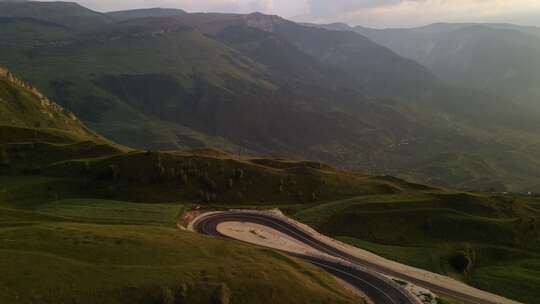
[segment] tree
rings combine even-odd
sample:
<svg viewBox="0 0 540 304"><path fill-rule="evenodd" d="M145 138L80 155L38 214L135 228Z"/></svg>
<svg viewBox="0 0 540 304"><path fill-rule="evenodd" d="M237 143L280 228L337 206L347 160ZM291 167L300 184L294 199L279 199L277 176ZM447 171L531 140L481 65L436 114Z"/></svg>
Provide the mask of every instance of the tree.
<svg viewBox="0 0 540 304"><path fill-rule="evenodd" d="M449 259L449 263L454 269L460 273L466 273L472 266L472 261L465 251L464 252L460 251L452 255Z"/></svg>
<svg viewBox="0 0 540 304"><path fill-rule="evenodd" d="M8 166L10 165L10 161L8 152L6 148L1 148L0 151L0 165L3 166Z"/></svg>

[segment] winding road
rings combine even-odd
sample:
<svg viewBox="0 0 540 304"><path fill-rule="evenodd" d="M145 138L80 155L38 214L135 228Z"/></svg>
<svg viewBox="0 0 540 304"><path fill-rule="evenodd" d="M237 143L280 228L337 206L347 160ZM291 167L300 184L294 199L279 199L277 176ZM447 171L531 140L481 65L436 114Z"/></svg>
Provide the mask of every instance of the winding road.
<svg viewBox="0 0 540 304"><path fill-rule="evenodd" d="M418 304L419 302L405 290L395 283L378 274L359 267L355 267L354 264L336 259L329 259L308 255L297 254L288 252L288 254L304 260L321 268L351 285L364 294L374 303L379 304ZM286 234L316 249L326 253L332 256L339 257L339 254L320 242L310 237L304 232L288 223L280 221L274 218L256 214L237 212L228 212L213 214L201 218L193 223L194 230L202 234L218 237L231 238L218 231L218 225L227 222L247 222L254 223L266 226Z"/></svg>
<svg viewBox="0 0 540 304"><path fill-rule="evenodd" d="M387 275L410 282L418 286L426 288L438 294L449 298L458 300L466 304L486 304L519 303L495 296L496 300L453 289L397 271L384 266L350 254L332 244L314 236L303 228L282 218L268 214L246 211L226 211L204 214L195 219L191 224L194 231L210 236L232 238L219 232L218 225L223 223L234 222L251 223L261 225L278 231L332 258L318 257L311 255L286 252L290 255L295 256L320 267L335 276L348 283L366 295L376 304L418 304L419 300L413 296L407 291L381 274Z"/></svg>

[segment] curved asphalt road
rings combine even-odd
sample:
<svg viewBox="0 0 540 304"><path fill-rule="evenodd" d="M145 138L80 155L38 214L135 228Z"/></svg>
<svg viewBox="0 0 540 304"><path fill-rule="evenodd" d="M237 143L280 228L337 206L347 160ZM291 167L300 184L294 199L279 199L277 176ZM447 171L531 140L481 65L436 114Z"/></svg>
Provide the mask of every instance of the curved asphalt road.
<svg viewBox="0 0 540 304"><path fill-rule="evenodd" d="M480 298L458 291L449 289L430 282L407 275L351 255L329 244L319 240L295 225L276 217L257 213L237 211L231 211L207 215L193 223L193 227L197 232L208 235L228 238L217 231L217 225L224 222L248 222L266 226L279 231L311 247L331 256L342 259L370 270L362 270L347 265L307 256L295 255L324 269L330 273L353 285L364 293L377 304L414 304L418 303L406 292L375 273L379 273L405 280L444 296L461 301L466 304L497 304L499 303Z"/></svg>
<svg viewBox="0 0 540 304"><path fill-rule="evenodd" d="M343 280L359 290L372 300L375 304L417 304L418 302L406 291L396 284L375 273L355 267L351 264L334 260L297 254L288 254L302 259L323 269L329 273ZM229 238L217 231L217 227L220 223L227 222L247 222L259 224L272 228L288 235L316 249L334 256L339 257L321 243L292 225L272 217L250 213L234 212L212 214L196 221L193 225L196 232L212 236Z"/></svg>

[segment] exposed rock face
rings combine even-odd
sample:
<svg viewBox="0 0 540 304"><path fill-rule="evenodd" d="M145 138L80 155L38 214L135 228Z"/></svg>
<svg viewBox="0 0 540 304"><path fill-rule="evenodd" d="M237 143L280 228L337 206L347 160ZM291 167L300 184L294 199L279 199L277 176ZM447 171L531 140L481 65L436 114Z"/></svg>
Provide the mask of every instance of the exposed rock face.
<svg viewBox="0 0 540 304"><path fill-rule="evenodd" d="M22 80L18 78L6 68L0 67L0 86L10 88L18 92L16 99L11 95L0 94L0 123L8 121L7 125L30 127L34 127L38 126L43 127L57 128L78 131L82 134L94 136L74 114L48 98L36 88ZM20 109L25 109L25 112L14 112L13 109ZM28 121L34 121L29 126Z"/></svg>
<svg viewBox="0 0 540 304"><path fill-rule="evenodd" d="M259 29L263 31L270 32L274 32L276 26L288 22L290 22L276 15L265 15L261 13L251 13L253 14L246 15L245 18L247 26Z"/></svg>

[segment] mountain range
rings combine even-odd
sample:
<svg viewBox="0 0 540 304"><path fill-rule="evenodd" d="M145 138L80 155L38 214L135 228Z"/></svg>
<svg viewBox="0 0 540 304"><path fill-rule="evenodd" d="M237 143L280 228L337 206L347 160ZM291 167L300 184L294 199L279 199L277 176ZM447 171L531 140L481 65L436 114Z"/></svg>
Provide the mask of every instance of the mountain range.
<svg viewBox="0 0 540 304"><path fill-rule="evenodd" d="M475 23L439 23L416 28L404 29L372 29L359 26L353 27L340 23L321 26L324 28L343 31L352 31L365 36L377 43L389 48L401 56L411 59L425 66L439 78L448 83L497 95L527 104L537 110L540 93L540 60L537 56L540 52L540 28L534 27L517 26L511 24Z"/></svg>
<svg viewBox="0 0 540 304"><path fill-rule="evenodd" d="M230 151L328 162L343 167L375 174L394 174L427 183L468 188L520 191L535 191L540 188L540 157L539 116L527 103L474 86L467 87L442 75L433 66L393 48L370 34L341 28L322 28L295 23L276 16L253 14L186 13L180 10L151 9L106 13L95 12L73 3L55 2L0 2L0 62L74 113L94 131L127 146L148 149L167 149L213 147ZM461 29L472 36L474 31L466 27Z"/></svg>

